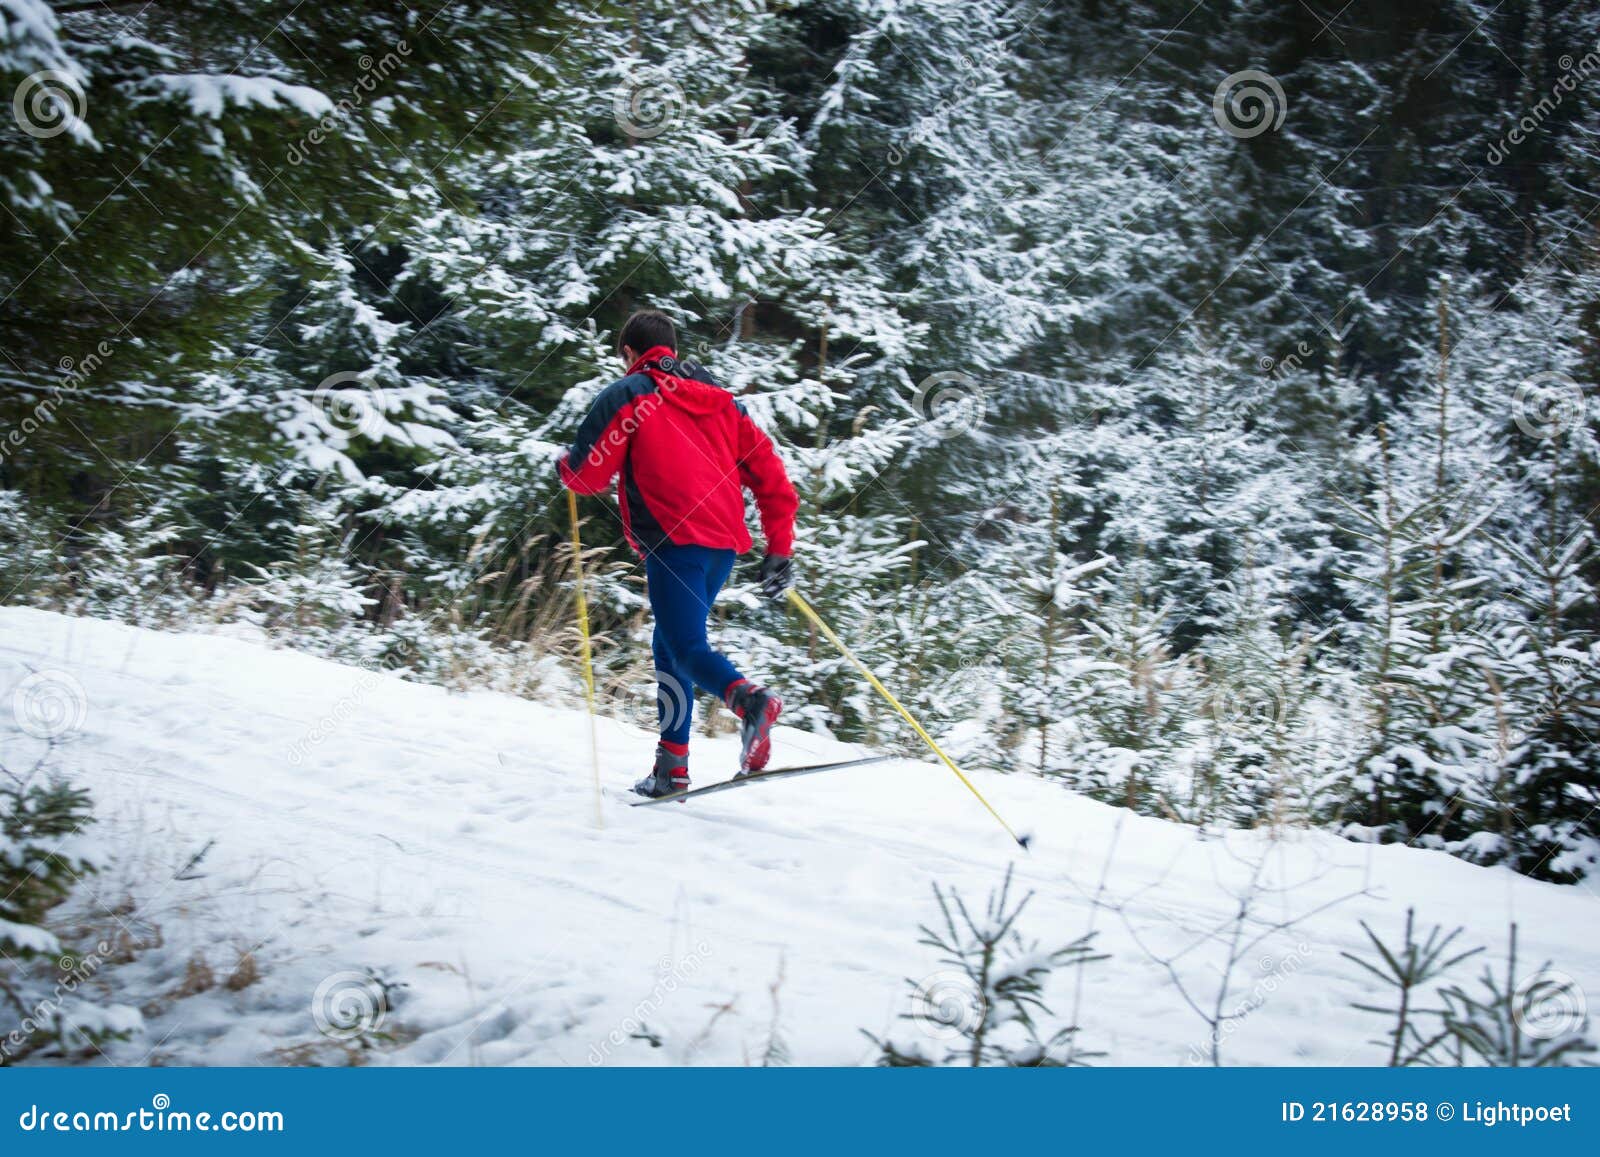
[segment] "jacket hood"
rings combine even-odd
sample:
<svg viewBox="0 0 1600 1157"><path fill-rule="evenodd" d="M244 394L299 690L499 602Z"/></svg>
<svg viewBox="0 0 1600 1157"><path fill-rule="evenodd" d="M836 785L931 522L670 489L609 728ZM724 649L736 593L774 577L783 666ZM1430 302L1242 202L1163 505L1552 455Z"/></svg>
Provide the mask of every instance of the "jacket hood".
<svg viewBox="0 0 1600 1157"><path fill-rule="evenodd" d="M687 412L698 415L711 414L731 403L733 397L728 391L717 385L689 378L678 377L657 371L650 374L656 381L660 395Z"/></svg>
<svg viewBox="0 0 1600 1157"><path fill-rule="evenodd" d="M686 412L698 415L710 414L732 403L732 394L709 379L709 375L695 363L678 359L667 347L653 347L631 367L631 372L644 372L656 383L659 394Z"/></svg>

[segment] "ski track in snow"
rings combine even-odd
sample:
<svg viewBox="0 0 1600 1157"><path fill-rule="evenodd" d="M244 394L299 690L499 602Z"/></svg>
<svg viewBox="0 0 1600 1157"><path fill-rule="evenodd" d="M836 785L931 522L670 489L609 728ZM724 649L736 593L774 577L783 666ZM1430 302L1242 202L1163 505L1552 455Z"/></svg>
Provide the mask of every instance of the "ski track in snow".
<svg viewBox="0 0 1600 1157"><path fill-rule="evenodd" d="M1454 977L1471 982L1487 962L1502 970L1508 921L1520 922L1523 975L1550 959L1589 993L1600 994L1597 886L1558 887L1416 849L1359 845L1317 832L1210 834L1092 802L1032 777L969 772L1003 815L1036 838L1024 855L943 766L902 760L744 788L685 805L627 808L627 788L650 759L652 736L609 719L600 721L604 829L596 829L587 721L581 710L487 693L458 693L214 634L168 634L20 608L0 609L0 690L6 697L30 671L65 671L85 689L85 723L58 748L56 762L92 794L111 865L82 884L58 923L160 942L97 975L98 996L145 1007L147 1032L106 1049L103 1064L253 1064L346 1059L314 1026L311 997L327 976L371 969L400 988L385 1028L394 1038L368 1064L744 1064L761 1053L772 1017L769 987L783 970L778 1023L795 1064L862 1064L876 1051L858 1030L915 1038L905 984L945 970L916 927L938 918L930 884L953 885L979 907L1010 862L1033 899L1020 928L1050 948L1095 928L1108 961L1057 974L1048 995L1060 1023L1077 1022L1100 1064L1194 1064L1208 1031L1149 954L1169 957L1202 1006L1211 1006L1238 891L1265 855L1259 927L1312 911L1301 924L1267 933L1238 968L1224 1009L1249 1009L1227 1032L1222 1059L1229 1064L1381 1064L1380 1019L1348 1007L1380 994L1340 952L1366 950L1361 918L1392 942L1414 903L1420 927L1465 925L1462 942L1490 947ZM249 987L176 995L197 954L223 979L248 949L261 973ZM801 731L778 731L776 765L846 758L860 750ZM698 785L732 774L736 742L696 736L692 769ZM5 765L26 768L43 747L2 716ZM191 872L180 871L210 840L216 842ZM641 1021L660 1045L627 1034Z"/></svg>

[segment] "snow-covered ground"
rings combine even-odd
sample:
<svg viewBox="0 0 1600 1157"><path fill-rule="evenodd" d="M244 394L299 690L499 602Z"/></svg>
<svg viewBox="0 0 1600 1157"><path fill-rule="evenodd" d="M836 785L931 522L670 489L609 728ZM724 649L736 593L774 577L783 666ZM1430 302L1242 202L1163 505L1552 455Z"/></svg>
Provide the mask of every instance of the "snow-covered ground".
<svg viewBox="0 0 1600 1157"><path fill-rule="evenodd" d="M1359 845L1314 832L1214 834L1122 812L1029 777L972 776L1004 816L1036 837L1025 856L944 767L905 761L755 786L684 805L628 808L624 792L651 755L650 735L607 719L598 726L606 791L597 827L584 714L494 694L460 694L226 637L160 633L23 609L0 609L0 710L29 672L49 672L84 703L83 723L58 749L58 763L92 791L113 865L81 886L60 922L96 936L118 933L140 950L95 978L146 1013L146 1032L105 1052L115 1064L339 1063L344 1051L319 1032L312 1009L363 996L368 969L398 987L374 1064L742 1064L759 1058L775 1022L794 1064L858 1064L875 1052L859 1031L909 1033L907 985L946 968L918 939L917 924L936 919L935 881L981 902L1013 862L1020 883L1037 892L1021 927L1050 947L1094 929L1109 960L1058 976L1048 995L1062 1023L1074 1018L1102 1064L1194 1064L1208 1030L1169 979L1175 972L1209 1008L1244 885L1261 868L1249 935L1266 934L1238 963L1224 1010L1245 1010L1227 1033L1222 1056L1230 1064L1378 1064L1380 1022L1348 1005L1378 993L1340 953L1366 946L1359 919L1395 937L1411 904L1424 924L1465 925L1464 943L1487 945L1498 969L1510 920L1519 922L1526 970L1550 959L1589 993L1600 994L1596 889L1556 887L1416 849ZM780 732L776 764L849 756L853 749L798 731ZM695 740L696 782L722 778L735 760L732 740ZM5 714L4 763L22 767L37 746ZM247 952L257 974L225 983Z"/></svg>

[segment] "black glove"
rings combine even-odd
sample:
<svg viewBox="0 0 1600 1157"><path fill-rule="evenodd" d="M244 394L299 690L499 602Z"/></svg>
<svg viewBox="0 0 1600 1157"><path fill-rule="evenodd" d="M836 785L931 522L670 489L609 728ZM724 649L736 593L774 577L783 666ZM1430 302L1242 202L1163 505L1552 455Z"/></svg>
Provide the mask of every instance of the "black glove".
<svg viewBox="0 0 1600 1157"><path fill-rule="evenodd" d="M765 555L760 565L758 576L763 594L767 599L778 600L792 583L792 557L770 553Z"/></svg>

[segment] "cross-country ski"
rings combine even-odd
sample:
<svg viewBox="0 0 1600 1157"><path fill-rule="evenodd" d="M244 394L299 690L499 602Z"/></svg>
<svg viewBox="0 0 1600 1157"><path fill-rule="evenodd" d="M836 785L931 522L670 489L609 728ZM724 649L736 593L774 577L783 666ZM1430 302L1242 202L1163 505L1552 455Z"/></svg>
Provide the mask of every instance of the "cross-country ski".
<svg viewBox="0 0 1600 1157"><path fill-rule="evenodd" d="M663 796L646 797L630 802L635 806L639 806L685 800L766 781L811 774L831 770L849 768L887 761L893 757L879 755L803 766L772 769L758 772L743 773L727 780L701 787L676 791Z"/></svg>

